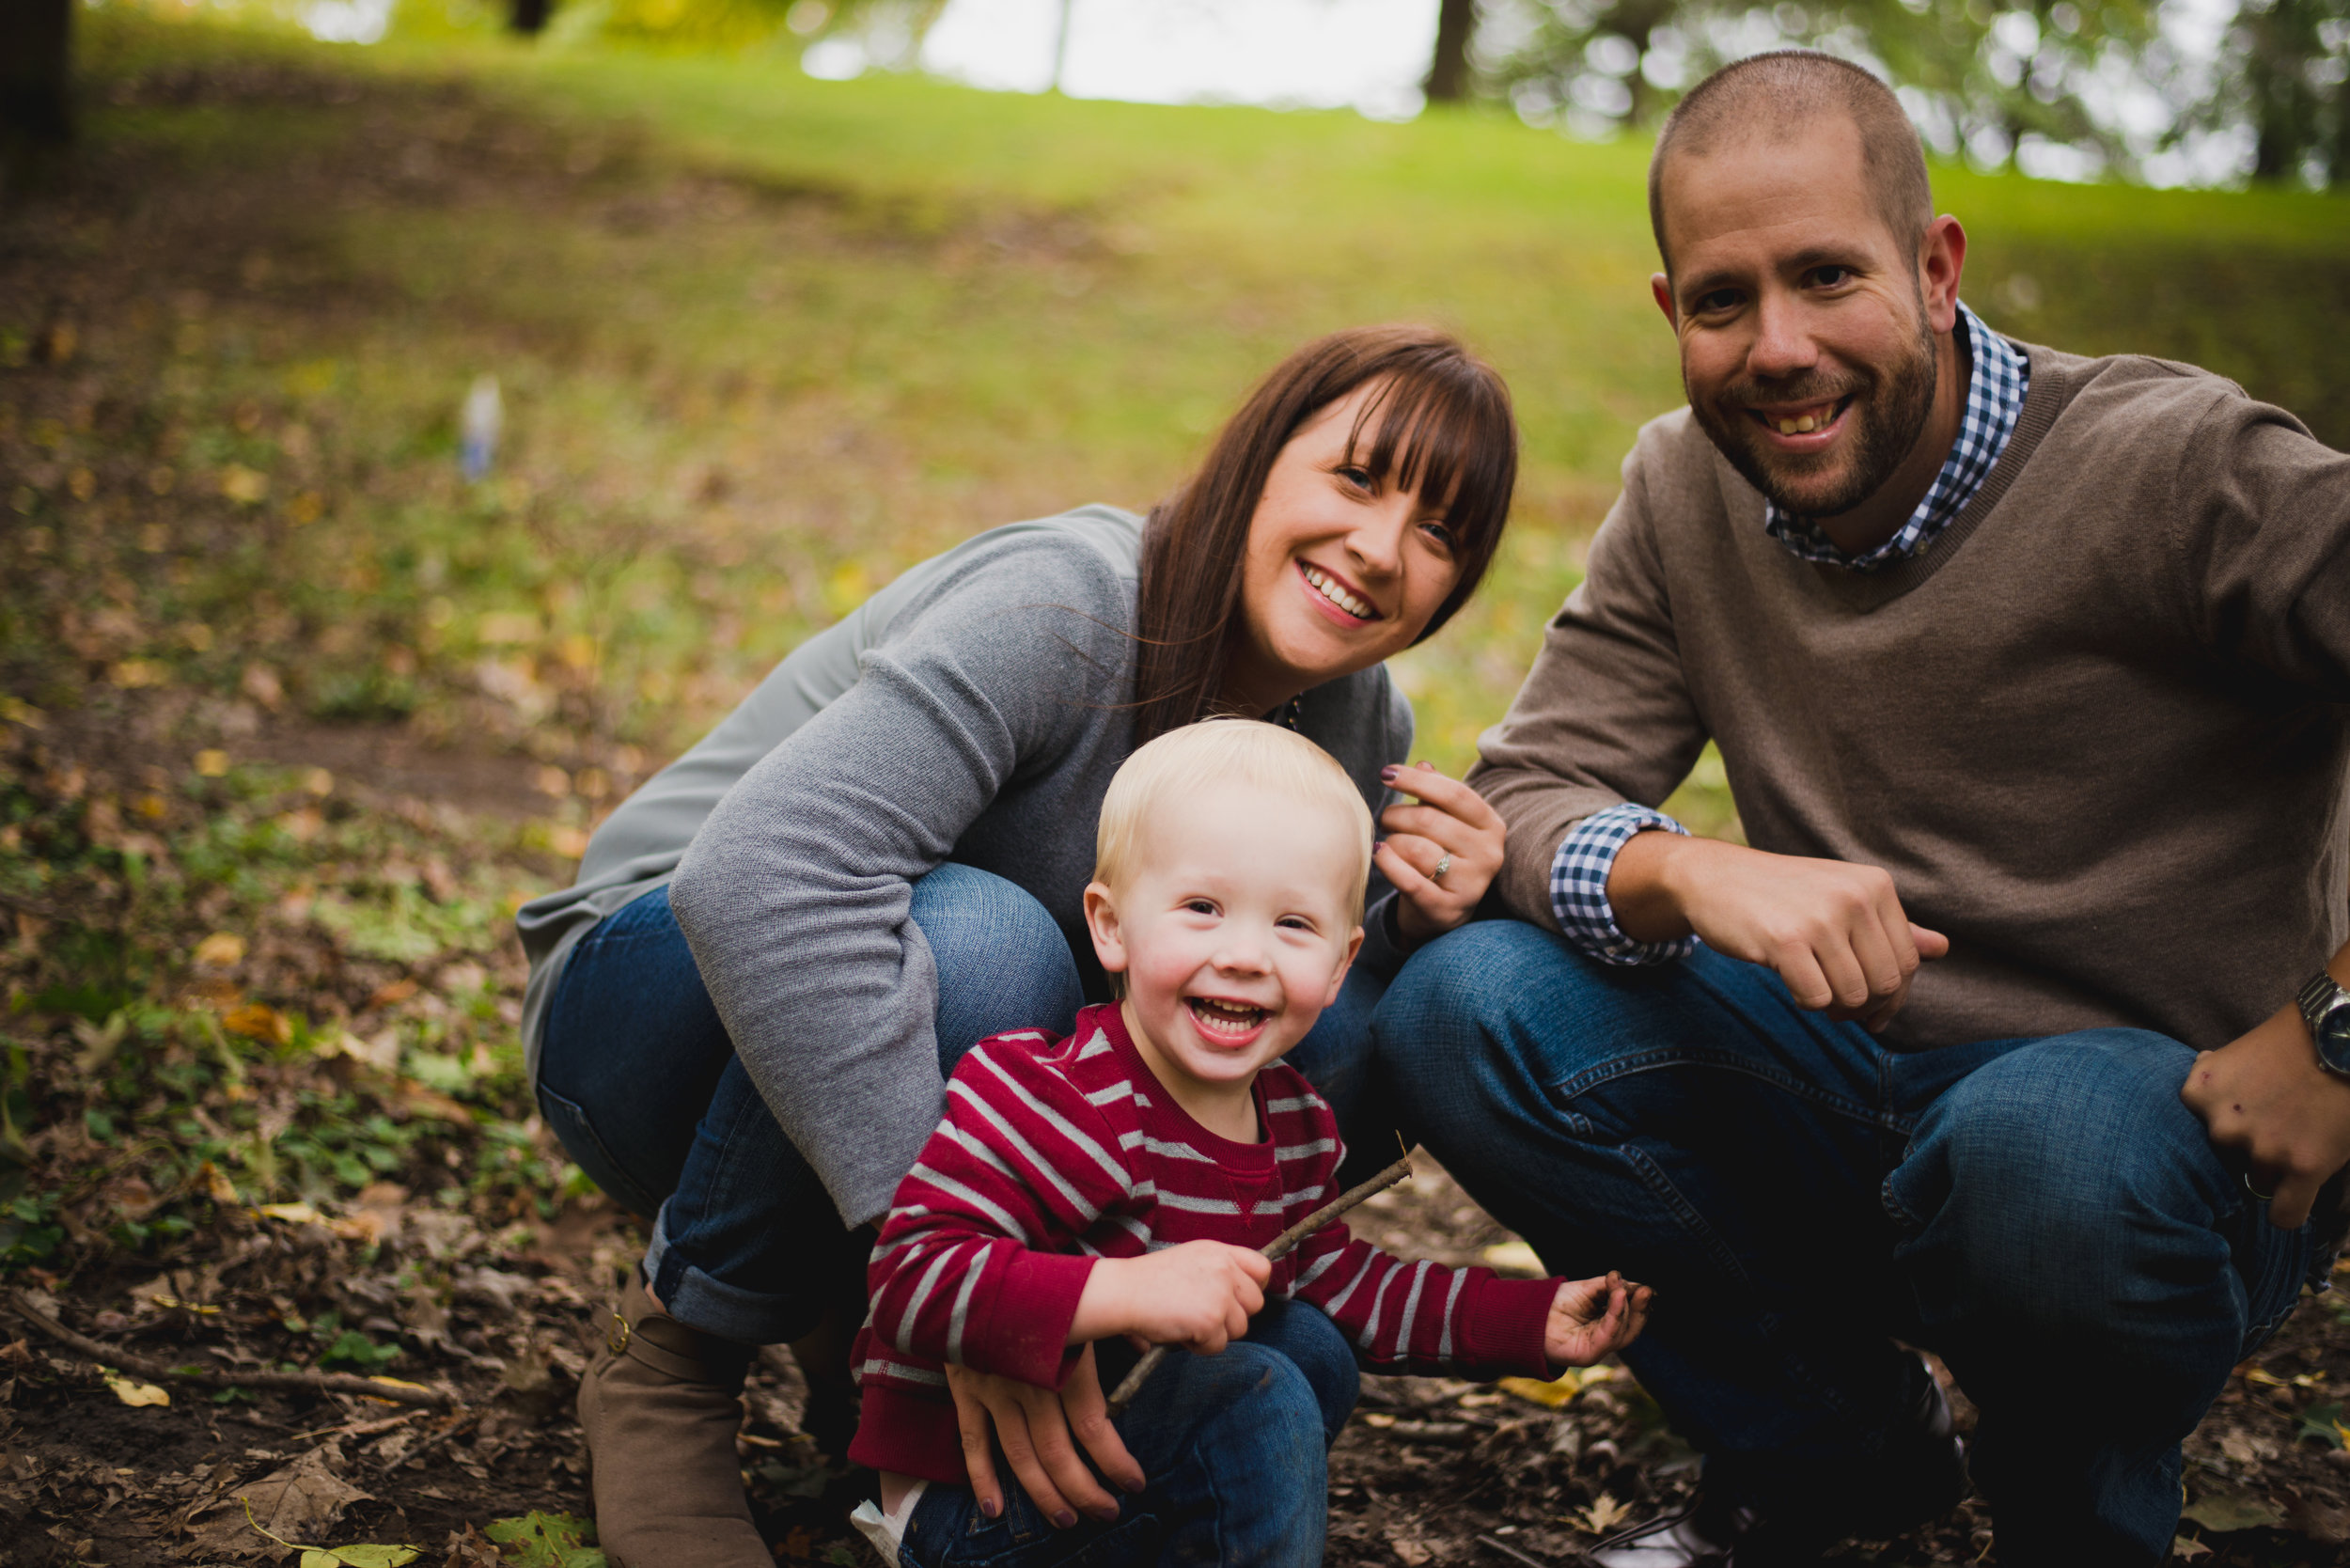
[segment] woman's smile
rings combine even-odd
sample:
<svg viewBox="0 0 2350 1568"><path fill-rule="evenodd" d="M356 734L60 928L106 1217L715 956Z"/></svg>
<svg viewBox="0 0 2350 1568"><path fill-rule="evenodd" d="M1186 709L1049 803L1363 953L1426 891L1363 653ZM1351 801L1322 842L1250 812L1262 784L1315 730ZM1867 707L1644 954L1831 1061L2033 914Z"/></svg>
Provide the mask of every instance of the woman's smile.
<svg viewBox="0 0 2350 1568"><path fill-rule="evenodd" d="M1379 610L1365 595L1355 589L1335 572L1302 559L1297 563L1301 577L1309 593L1336 622L1350 629L1385 619Z"/></svg>

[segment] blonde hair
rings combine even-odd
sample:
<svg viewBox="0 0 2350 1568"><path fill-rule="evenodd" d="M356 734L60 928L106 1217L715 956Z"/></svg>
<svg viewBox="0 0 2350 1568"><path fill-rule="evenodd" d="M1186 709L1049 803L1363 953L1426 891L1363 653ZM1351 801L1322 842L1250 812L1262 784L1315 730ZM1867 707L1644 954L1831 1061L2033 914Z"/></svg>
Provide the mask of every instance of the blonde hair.
<svg viewBox="0 0 2350 1568"><path fill-rule="evenodd" d="M1172 794L1212 781L1236 781L1350 818L1358 844L1345 909L1359 917L1366 893L1374 841L1371 812L1344 768L1323 748L1289 730L1263 721L1217 718L1171 729L1136 750L1113 776L1100 811L1094 879L1114 888L1120 886L1144 851L1145 826L1153 809Z"/></svg>

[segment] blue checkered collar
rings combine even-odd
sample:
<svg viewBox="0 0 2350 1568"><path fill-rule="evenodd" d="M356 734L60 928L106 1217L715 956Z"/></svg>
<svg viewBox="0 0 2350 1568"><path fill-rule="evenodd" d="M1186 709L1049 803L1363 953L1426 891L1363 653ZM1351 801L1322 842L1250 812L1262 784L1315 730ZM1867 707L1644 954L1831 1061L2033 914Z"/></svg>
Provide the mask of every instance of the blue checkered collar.
<svg viewBox="0 0 2350 1568"><path fill-rule="evenodd" d="M1970 354L1972 368L1960 430L1946 462L1923 498L1898 532L1881 545L1856 557L1838 548L1813 523L1766 503L1765 527L1782 545L1803 559L1866 572L1897 564L1922 553L1975 495L2013 434L2026 399L2029 374L2029 360L1961 303L1957 308L1956 330Z"/></svg>

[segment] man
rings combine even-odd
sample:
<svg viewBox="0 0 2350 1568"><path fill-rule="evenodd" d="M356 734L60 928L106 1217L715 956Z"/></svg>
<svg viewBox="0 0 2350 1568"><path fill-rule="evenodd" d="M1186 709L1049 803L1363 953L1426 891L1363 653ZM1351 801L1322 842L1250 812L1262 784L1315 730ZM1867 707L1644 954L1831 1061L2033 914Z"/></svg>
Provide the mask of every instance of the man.
<svg viewBox="0 0 2350 1568"><path fill-rule="evenodd" d="M1972 1457L2007 1566L2161 1561L2180 1512L2181 1438L2331 1259L2312 1201L2350 1151L2350 1027L2336 1027L2350 964L2343 811L2350 674L2350 466L2288 416L2191 367L2010 344L1959 304L1966 234L1933 210L1919 143L1890 92L1857 67L1798 51L1741 61L1694 89L1662 132L1650 174L1659 306L1677 337L1689 406L1643 429L1587 569L1472 778L1509 823L1499 919L1472 924L1416 955L1380 1010L1383 1053L1434 1152L1558 1273L1616 1267L1658 1288L1653 1327L1626 1359L1708 1462L1698 1505L1596 1549L1606 1566L1802 1561L1842 1535L1892 1533L1948 1509L1966 1483L1941 1392L1900 1341L1938 1351L1982 1411ZM1750 847L1694 838L1653 809L1716 740Z"/></svg>

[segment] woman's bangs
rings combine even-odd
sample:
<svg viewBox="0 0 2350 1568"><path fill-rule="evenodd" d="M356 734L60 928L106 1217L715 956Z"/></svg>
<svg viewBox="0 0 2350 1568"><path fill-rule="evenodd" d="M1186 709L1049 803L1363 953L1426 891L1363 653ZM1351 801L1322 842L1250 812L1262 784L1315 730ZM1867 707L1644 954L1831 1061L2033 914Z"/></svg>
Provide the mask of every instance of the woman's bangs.
<svg viewBox="0 0 2350 1568"><path fill-rule="evenodd" d="M1349 444L1349 461L1360 462L1373 476L1425 497L1445 497L1446 518L1462 544L1473 548L1498 529L1505 516L1514 476L1514 428L1508 409L1472 368L1453 358L1449 363L1404 367L1395 370L1359 413ZM1375 419L1376 424L1366 451L1363 437Z"/></svg>

